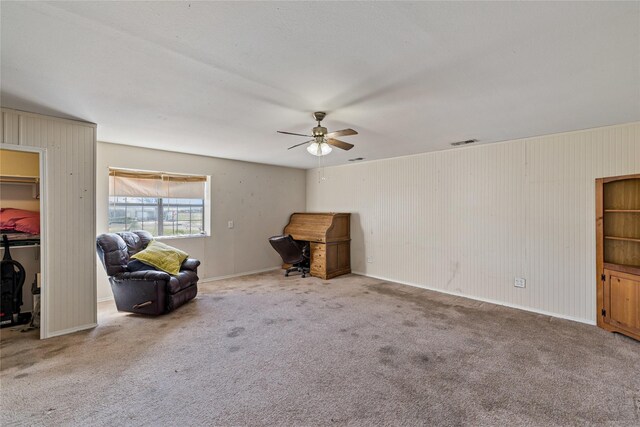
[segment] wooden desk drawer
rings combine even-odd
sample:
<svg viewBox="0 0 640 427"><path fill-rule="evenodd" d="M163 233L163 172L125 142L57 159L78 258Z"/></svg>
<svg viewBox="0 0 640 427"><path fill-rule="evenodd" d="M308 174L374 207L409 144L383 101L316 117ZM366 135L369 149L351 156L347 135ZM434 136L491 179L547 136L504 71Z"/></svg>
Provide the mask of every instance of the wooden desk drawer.
<svg viewBox="0 0 640 427"><path fill-rule="evenodd" d="M326 274L326 244L314 242L310 244L310 270L312 275L318 277L324 277Z"/></svg>
<svg viewBox="0 0 640 427"><path fill-rule="evenodd" d="M310 252L311 258L318 256L324 256L325 254L326 248L326 244L313 242L314 243L310 243Z"/></svg>

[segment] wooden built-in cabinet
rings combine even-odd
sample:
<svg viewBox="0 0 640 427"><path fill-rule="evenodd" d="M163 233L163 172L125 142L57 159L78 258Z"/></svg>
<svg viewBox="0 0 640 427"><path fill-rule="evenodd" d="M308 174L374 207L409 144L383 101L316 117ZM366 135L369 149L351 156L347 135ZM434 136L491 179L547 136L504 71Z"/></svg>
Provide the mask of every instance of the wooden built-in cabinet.
<svg viewBox="0 0 640 427"><path fill-rule="evenodd" d="M619 332L640 341L640 174L596 179L596 190L597 296L597 323L599 327L614 332Z"/></svg>

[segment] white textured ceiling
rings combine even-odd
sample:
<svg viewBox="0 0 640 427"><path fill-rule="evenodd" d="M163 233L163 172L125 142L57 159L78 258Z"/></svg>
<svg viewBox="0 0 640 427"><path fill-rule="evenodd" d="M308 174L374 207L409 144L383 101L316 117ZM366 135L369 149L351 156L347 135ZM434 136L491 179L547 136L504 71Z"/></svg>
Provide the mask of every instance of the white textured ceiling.
<svg viewBox="0 0 640 427"><path fill-rule="evenodd" d="M302 168L316 167L318 161L301 147L287 152L286 147L305 140L275 133L276 129L307 133L314 124L310 113L321 109L329 113L324 123L330 131L352 126L360 135L342 138L357 146L349 152L335 151L326 157L326 165L346 163L348 158L363 157L369 160L451 148L448 143L475 137L484 143L640 120L640 2L575 3L505 2L486 3L272 2L76 2L38 3L1 1L1 101L3 106L82 119L98 123L98 140Z"/></svg>

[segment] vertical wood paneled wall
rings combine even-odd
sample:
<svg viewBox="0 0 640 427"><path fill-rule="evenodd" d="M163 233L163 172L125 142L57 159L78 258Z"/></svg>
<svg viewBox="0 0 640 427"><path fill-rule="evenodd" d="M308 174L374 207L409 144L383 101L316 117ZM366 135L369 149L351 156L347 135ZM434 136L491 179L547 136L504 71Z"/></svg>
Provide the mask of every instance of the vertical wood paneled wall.
<svg viewBox="0 0 640 427"><path fill-rule="evenodd" d="M640 122L622 125L539 137L336 167L325 168L325 181L318 182L316 169L307 172L307 211L352 212L352 270L362 274L595 324L595 178L640 172ZM524 289L514 287L514 277L523 277L527 281Z"/></svg>
<svg viewBox="0 0 640 427"><path fill-rule="evenodd" d="M47 228L42 236L47 266L43 276L44 327L41 335L45 338L95 326L96 322L95 192L96 125L17 111L3 108L1 112L0 131L2 143L45 148L45 173L44 180L46 201L44 207ZM32 279L28 277L27 286Z"/></svg>

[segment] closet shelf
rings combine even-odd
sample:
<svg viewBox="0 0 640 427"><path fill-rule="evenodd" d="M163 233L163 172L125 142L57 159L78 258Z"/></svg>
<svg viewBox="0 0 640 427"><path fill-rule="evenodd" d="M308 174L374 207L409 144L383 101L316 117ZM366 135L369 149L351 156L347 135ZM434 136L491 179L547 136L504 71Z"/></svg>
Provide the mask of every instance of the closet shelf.
<svg viewBox="0 0 640 427"><path fill-rule="evenodd" d="M5 183L28 184L39 184L39 177L25 176L0 175L0 183Z"/></svg>
<svg viewBox="0 0 640 427"><path fill-rule="evenodd" d="M629 241L636 242L640 243L640 238L632 238L622 237L608 236L604 236L605 239L614 240L625 241Z"/></svg>
<svg viewBox="0 0 640 427"><path fill-rule="evenodd" d="M605 209L605 213L640 213L640 209Z"/></svg>

